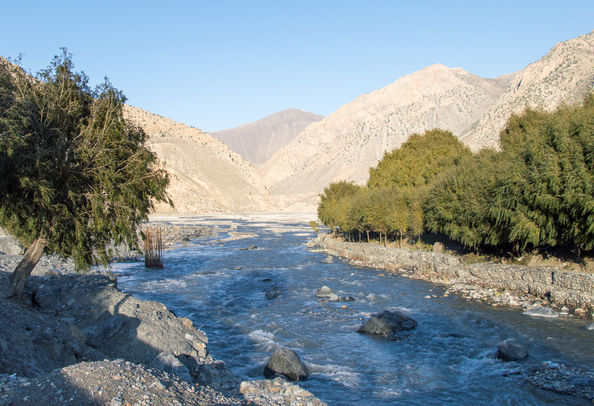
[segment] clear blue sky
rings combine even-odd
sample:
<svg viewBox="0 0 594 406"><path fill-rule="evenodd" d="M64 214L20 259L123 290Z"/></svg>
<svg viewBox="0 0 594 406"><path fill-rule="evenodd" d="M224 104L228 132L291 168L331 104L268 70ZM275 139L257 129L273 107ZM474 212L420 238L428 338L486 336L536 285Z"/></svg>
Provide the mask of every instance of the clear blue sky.
<svg viewBox="0 0 594 406"><path fill-rule="evenodd" d="M207 131L216 131L255 121L273 113L293 107L326 116L357 97L392 83L400 77L436 63L462 68L481 77L490 78L519 70L543 56L558 42L588 33L594 29L594 0L544 1L360 1L220 0L198 1L110 1L56 1L4 0L0 3L2 14L0 55L13 58L23 53L23 67L34 72L46 67L62 46L69 49L76 67L89 75L92 83L97 84L106 76L127 96L129 104Z"/></svg>

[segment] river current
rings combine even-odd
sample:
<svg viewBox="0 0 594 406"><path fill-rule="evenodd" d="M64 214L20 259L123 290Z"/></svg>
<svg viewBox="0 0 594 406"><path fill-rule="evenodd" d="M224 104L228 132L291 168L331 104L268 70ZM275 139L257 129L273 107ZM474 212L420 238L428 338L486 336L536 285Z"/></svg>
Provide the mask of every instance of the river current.
<svg viewBox="0 0 594 406"><path fill-rule="evenodd" d="M351 266L336 257L333 264L320 263L327 254L307 252L303 244L315 236L307 222L296 219L247 215L242 218L184 217L157 220L178 224L217 225L224 231L216 238L195 240L164 252L164 269L147 271L142 262L113 264L112 269L120 274L119 287L141 299L161 301L179 316L189 318L209 336L209 349L213 357L224 361L235 374L245 379L263 379L262 372L269 357L281 345L297 352L311 374L309 379L298 384L330 405L581 405L590 403L532 387L513 374L519 364L502 362L494 358L497 346L507 339L526 346L530 356L526 364L540 364L544 362L562 363L590 369L594 368L593 334L583 328L591 320L572 318L543 319L525 316L517 308L499 307L453 295L444 297L445 287L388 273L379 269ZM357 328L371 315L384 310L398 310L415 319L419 325L396 342L356 333ZM325 302L315 297L315 291L325 284L340 296L352 296L357 300L350 302ZM228 236L228 231L254 233L257 237L219 243ZM258 249L244 250L251 245L256 245Z"/></svg>

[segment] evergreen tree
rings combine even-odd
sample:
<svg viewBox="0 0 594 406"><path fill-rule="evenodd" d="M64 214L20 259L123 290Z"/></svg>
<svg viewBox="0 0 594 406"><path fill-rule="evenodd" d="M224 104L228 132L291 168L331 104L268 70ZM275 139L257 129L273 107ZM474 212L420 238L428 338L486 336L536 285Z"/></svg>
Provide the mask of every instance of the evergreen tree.
<svg viewBox="0 0 594 406"><path fill-rule="evenodd" d="M20 297L26 280L43 253L56 253L65 257L73 257L77 270L85 270L95 262L106 263L113 253L108 248L112 242L137 247L140 223L146 221L153 200L168 201L165 190L168 183L166 171L159 169L156 156L145 147L146 133L123 119L124 95L112 86L107 79L94 90L90 89L86 75L75 72L71 57L64 48L62 55L55 57L50 66L33 78L18 67L5 61L0 62L0 225L27 247L24 257L11 276L12 295Z"/></svg>

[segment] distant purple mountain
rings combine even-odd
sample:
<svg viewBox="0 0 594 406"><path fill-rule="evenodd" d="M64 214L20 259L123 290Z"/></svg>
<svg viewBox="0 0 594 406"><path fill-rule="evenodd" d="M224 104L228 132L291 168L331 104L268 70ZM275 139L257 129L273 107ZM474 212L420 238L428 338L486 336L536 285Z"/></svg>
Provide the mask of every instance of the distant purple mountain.
<svg viewBox="0 0 594 406"><path fill-rule="evenodd" d="M230 149L241 155L243 159L258 167L265 163L274 153L286 145L305 129L310 124L321 120L325 117L297 109L291 108L273 114L255 122L246 124L235 128L214 132L208 134L226 143Z"/></svg>

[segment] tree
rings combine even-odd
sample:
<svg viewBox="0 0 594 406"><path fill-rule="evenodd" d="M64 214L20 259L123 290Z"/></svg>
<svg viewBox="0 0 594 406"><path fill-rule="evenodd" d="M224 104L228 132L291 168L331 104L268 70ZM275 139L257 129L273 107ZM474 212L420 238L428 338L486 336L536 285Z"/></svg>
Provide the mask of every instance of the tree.
<svg viewBox="0 0 594 406"><path fill-rule="evenodd" d="M340 182L332 183L324 189L324 193L320 195L320 202L317 209L318 217L323 224L332 229L335 234L337 226L342 223L344 226L345 217L344 208L345 210L344 199L345 199L357 193L361 188L360 186L356 185L353 182L341 181Z"/></svg>
<svg viewBox="0 0 594 406"><path fill-rule="evenodd" d="M433 129L421 134L412 134L400 148L385 153L382 159L375 168L370 168L370 177L367 184L371 187L393 187L420 186L428 184L439 174L458 164L463 159L471 155L470 150L461 143L451 132L438 129Z"/></svg>
<svg viewBox="0 0 594 406"><path fill-rule="evenodd" d="M106 78L104 83L91 90L85 73L75 73L71 55L63 48L63 53L55 58L47 69L40 71L34 79L20 68L4 60L0 62L0 225L27 247L23 258L11 276L12 296L20 297L28 277L43 253L55 253L65 257L73 257L77 271L84 271L97 261L105 264L114 252L109 248L112 242L137 248L140 235L139 227L153 207L153 200L170 202L165 191L169 181L167 174L163 169L159 169L157 157L145 147L146 133L123 119L124 94L112 86Z"/></svg>

